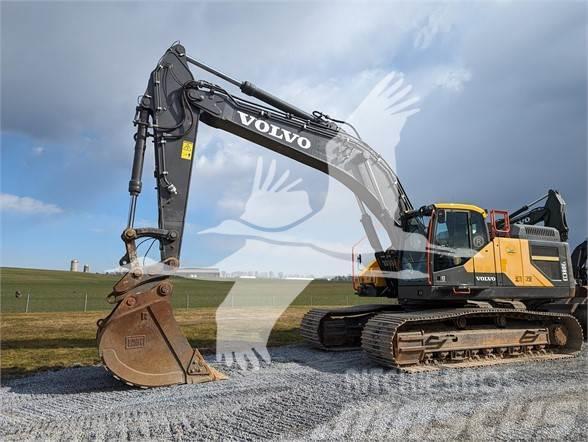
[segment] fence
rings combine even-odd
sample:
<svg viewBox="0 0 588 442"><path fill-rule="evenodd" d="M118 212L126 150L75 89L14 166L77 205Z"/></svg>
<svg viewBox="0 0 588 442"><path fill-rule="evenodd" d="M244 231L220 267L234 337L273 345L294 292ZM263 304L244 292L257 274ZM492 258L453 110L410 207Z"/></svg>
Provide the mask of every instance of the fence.
<svg viewBox="0 0 588 442"><path fill-rule="evenodd" d="M67 288L47 286L43 287L34 285L16 288L2 284L0 309L2 313L18 313L110 311L112 306L106 302L106 296L110 291L111 287L85 287ZM174 291L171 299L174 309L215 308L225 301L235 307L243 306L244 300L230 292L232 282L199 282L199 284L187 284L177 280L174 284ZM340 306L387 302L384 298L366 298L353 295L350 282L340 282L314 281L290 304L294 306L319 306L323 305ZM248 306L270 306L282 303L283 299L278 294L256 298L254 302L248 302ZM15 296L16 290L20 291L20 297Z"/></svg>

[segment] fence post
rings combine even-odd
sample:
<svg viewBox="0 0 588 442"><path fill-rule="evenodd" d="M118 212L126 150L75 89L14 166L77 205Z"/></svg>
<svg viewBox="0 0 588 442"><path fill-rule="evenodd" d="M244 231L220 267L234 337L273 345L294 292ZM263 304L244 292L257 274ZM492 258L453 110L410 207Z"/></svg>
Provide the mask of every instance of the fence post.
<svg viewBox="0 0 588 442"><path fill-rule="evenodd" d="M189 292L186 292L186 309L189 309Z"/></svg>
<svg viewBox="0 0 588 442"><path fill-rule="evenodd" d="M25 313L28 313L29 311L30 292L27 293L27 298L25 310Z"/></svg>
<svg viewBox="0 0 588 442"><path fill-rule="evenodd" d="M87 303L88 299L87 290L85 293L84 308L84 312L87 312Z"/></svg>

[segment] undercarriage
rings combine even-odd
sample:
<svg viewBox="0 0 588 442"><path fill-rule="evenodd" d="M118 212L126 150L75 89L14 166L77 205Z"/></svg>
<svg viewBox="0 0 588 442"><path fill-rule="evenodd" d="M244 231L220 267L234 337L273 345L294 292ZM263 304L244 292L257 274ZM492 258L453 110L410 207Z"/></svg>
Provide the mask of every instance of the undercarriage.
<svg viewBox="0 0 588 442"><path fill-rule="evenodd" d="M576 356L581 349L583 340L582 327L575 317L566 313L542 312L510 308L472 308L464 307L448 309L407 310L401 305L380 304L358 306L333 310L321 309L310 310L302 320L301 333L307 343L317 348L330 351L355 350L361 349L374 361L381 365L409 372L432 370L443 368L460 368L538 360L557 359Z"/></svg>

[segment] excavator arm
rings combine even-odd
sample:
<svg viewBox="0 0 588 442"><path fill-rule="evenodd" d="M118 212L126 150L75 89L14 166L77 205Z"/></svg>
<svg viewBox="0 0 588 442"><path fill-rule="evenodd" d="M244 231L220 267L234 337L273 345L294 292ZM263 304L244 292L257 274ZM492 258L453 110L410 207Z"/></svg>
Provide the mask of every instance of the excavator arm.
<svg viewBox="0 0 588 442"><path fill-rule="evenodd" d="M511 224L518 223L528 225L534 225L542 222L547 227L551 227L557 229L560 235L561 241L567 241L569 230L566 217L566 204L562 196L558 191L550 189L546 195L532 202L525 205L513 212L509 216L509 220ZM546 202L541 206L536 205L544 200Z"/></svg>
<svg viewBox="0 0 588 442"><path fill-rule="evenodd" d="M372 246L377 251L383 251L365 208L369 210L383 226L392 244L394 228L400 225L400 215L413 208L397 177L381 156L357 137L350 135L320 113L309 114L260 89L248 82L241 83L186 56L182 45L174 45L164 55L151 75L150 81L137 109L137 129L134 161L129 188L131 203L128 228L133 227L136 199L140 192L146 136L151 135L155 144L157 185L159 205L159 238L162 243L162 260L172 257L179 259L192 165L199 121L231 133L328 174L345 185L356 195L364 216L363 223ZM196 64L239 85L241 91L270 104L271 108L233 96L219 86L203 81L194 80L187 63Z"/></svg>
<svg viewBox="0 0 588 442"><path fill-rule="evenodd" d="M176 44L167 50L151 74L145 94L140 97L134 122L136 127L134 159L129 189L131 198L127 229L121 234L127 251L119 263L128 267L129 271L115 286L108 298L115 306L110 315L98 323L97 341L104 366L117 377L133 385L150 386L203 382L222 378L221 374L208 366L198 351L191 348L174 319L170 301L173 286L169 277L179 265L180 255L199 122L231 133L328 174L351 190L355 195L362 214L361 222L383 270L394 270L396 228L401 228L403 213L414 210L398 178L382 157L356 135L344 131L337 123L344 124L318 112L308 113L260 89L248 82L240 82L187 56L183 46ZM138 196L141 192L145 151L148 138L152 138L155 149L155 177L157 184L159 218L158 227L135 229L134 224ZM146 269L138 264L137 240L141 238L152 238L160 243L161 265L156 269ZM259 100L265 105L234 96L219 86L193 77L188 64L193 64L239 87L242 92ZM370 213L378 220L385 230L391 247L385 250L376 232Z"/></svg>

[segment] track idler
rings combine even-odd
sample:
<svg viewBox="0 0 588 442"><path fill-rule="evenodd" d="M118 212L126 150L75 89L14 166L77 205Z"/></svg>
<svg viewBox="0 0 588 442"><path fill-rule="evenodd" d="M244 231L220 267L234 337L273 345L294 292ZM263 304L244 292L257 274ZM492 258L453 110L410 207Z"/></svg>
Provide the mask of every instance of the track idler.
<svg viewBox="0 0 588 442"><path fill-rule="evenodd" d="M226 379L224 375L208 365L198 350L193 349L179 327L173 315L171 300L173 286L168 276L154 275L143 275L142 268L136 268L124 276L115 286L109 297L109 302L116 304L112 312L105 318L98 321L97 339L100 356L105 367L116 378L135 386L150 387L198 383Z"/></svg>

